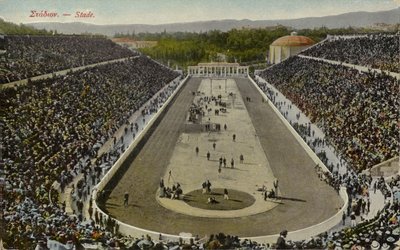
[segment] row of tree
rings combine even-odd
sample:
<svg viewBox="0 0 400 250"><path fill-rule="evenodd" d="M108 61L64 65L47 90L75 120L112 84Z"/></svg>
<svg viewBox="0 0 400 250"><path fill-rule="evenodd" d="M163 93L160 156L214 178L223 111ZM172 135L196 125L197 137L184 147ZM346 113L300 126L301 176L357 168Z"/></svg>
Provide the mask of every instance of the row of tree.
<svg viewBox="0 0 400 250"><path fill-rule="evenodd" d="M204 62L224 60L230 62L251 63L255 64L265 62L268 52L270 44L278 38L289 34L295 30L282 26L252 29L245 28L239 29L235 29L225 32L215 30L201 33L183 32L169 33L165 32L149 34L149 33L116 34L116 37L129 37L138 40L145 40L158 41L157 46L150 48L144 48L140 50L151 57L164 63L169 63L171 67L177 65L184 68L189 65L194 65L200 62ZM311 38L316 42L320 41L328 35L351 34L377 32L373 30L358 28L356 29L351 27L339 29L330 29L323 27L316 29L310 29L296 30L299 35L303 35Z"/></svg>

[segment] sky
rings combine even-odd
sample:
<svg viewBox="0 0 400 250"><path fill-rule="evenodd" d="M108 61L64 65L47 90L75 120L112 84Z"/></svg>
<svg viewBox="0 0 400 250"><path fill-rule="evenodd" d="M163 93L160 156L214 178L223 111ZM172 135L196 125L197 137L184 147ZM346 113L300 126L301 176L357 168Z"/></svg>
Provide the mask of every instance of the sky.
<svg viewBox="0 0 400 250"><path fill-rule="evenodd" d="M163 24L168 23L231 19L269 20L324 16L359 11L377 11L394 9L400 6L400 0L0 0L0 18L16 23L47 22L84 22L96 24ZM43 12L52 13L56 16L40 16ZM77 16L77 12L89 14L85 16Z"/></svg>

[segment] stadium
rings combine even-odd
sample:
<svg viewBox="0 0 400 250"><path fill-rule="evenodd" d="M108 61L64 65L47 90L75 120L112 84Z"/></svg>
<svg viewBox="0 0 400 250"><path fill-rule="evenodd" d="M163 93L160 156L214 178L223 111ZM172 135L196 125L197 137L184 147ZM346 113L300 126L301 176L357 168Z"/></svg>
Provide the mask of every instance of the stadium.
<svg viewBox="0 0 400 250"><path fill-rule="evenodd" d="M5 35L0 37L0 79L2 148L0 190L1 212L0 249L308 249L394 249L400 245L400 211L399 124L400 34L393 32L326 36L318 42L290 31L270 43L273 59L264 67L257 69L237 61L202 62L179 69L151 58L142 51L118 44L103 36L83 35Z"/></svg>

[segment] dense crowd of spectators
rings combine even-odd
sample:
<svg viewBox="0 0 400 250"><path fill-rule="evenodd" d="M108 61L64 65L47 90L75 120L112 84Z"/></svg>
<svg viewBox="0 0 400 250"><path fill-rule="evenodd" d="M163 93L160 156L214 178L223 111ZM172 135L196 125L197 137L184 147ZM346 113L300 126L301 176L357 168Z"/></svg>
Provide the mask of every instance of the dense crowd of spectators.
<svg viewBox="0 0 400 250"><path fill-rule="evenodd" d="M178 73L171 71L146 57L142 56L121 62L111 63L53 78L31 82L26 85L0 90L0 101L3 112L1 125L2 135L2 166L5 176L5 206L4 215L7 235L5 242L8 247L27 249L33 241L48 236L67 241L95 234L100 239L109 240L114 234L108 234L94 226L78 224L81 218L68 216L64 211L65 205L57 203L57 192L50 192L55 183L59 183L62 189L78 174L88 167L92 167L95 174L98 168L92 164L102 163L108 155L102 157L93 163L90 159L96 159L98 148L114 135L118 128L127 123L129 117L164 86L177 77Z"/></svg>
<svg viewBox="0 0 400 250"><path fill-rule="evenodd" d="M343 173L341 173L332 167L327 165L327 161L322 157L318 155L331 172L327 172L318 165L314 166L319 178L339 191L340 187L345 187L348 195L348 204L347 208L342 216L343 226L345 225L345 221L351 221L351 224L340 231L330 235L324 234L317 237L318 241L312 240L311 245L305 244L305 248L323 248L334 249L334 247L348 249L359 246L368 249L372 249L372 243L381 245L386 244L385 247L393 248L395 243L399 238L400 229L392 233L394 228L398 227L398 222L400 218L400 210L399 201L394 197L394 204L392 212L387 214L387 210L392 205L386 205L382 211L380 211L379 216L372 220L364 219L369 215L371 202L370 197L370 193L376 193L378 189L382 194L384 202L390 201L395 190L400 188L400 175L393 177L387 183L382 176L375 180L369 175L356 173L350 169ZM378 231L387 233L383 238L376 235L371 234L371 236L365 228L367 224L368 228L374 227ZM304 139L309 132L307 126L295 126L295 129ZM306 241L301 241L303 247ZM297 241L296 248L299 248ZM308 145L312 148L314 145ZM356 220L359 222L358 226Z"/></svg>
<svg viewBox="0 0 400 250"><path fill-rule="evenodd" d="M11 82L44 74L104 61L138 55L137 53L122 47L105 38L97 38L82 36L32 36L26 35L24 36L6 36L5 39L6 46L5 47L6 53L0 59L0 84Z"/></svg>
<svg viewBox="0 0 400 250"><path fill-rule="evenodd" d="M327 136L323 139L313 137L309 124L290 123L313 150L321 145L331 142L344 159L349 159L349 163L357 171L370 167L384 160L396 156L399 145L397 139L399 135L396 129L397 113L399 95L398 82L393 78L383 74L361 73L353 69L304 58L294 57L261 73L261 77L276 87L314 122L321 126ZM369 175L355 173L351 168L343 173L329 163L322 151L318 156L332 173L325 172L318 164L315 168L321 180L325 181L337 190L342 186L346 187L349 198L347 210L343 215L343 226L347 220L351 219L351 226L346 226L341 230L324 233L311 239L297 242L287 242L289 248L360 249L392 249L398 246L399 234L400 207L398 198L392 197L393 191L400 189L400 176L393 177L387 184L382 177L374 181ZM385 205L375 218L367 220L365 218L370 211L370 192L375 193L377 189L382 193ZM275 92L264 84L258 83L278 108L280 103L275 101ZM288 113L282 113L286 117Z"/></svg>
<svg viewBox="0 0 400 250"><path fill-rule="evenodd" d="M321 58L348 63L356 65L366 66L366 67L390 71L393 72L400 72L400 32L394 35L382 34L370 34L362 36L334 36L329 38L324 42L317 45L303 52L303 55Z"/></svg>
<svg viewBox="0 0 400 250"><path fill-rule="evenodd" d="M348 161L352 167L358 171L371 167L376 164L398 155L399 141L399 131L397 126L399 102L400 98L398 81L394 78L384 74L370 73L363 73L350 68L295 56L262 72L260 76L273 85L309 117L311 121L321 127L325 134L328 141L335 147L336 151Z"/></svg>
<svg viewBox="0 0 400 250"><path fill-rule="evenodd" d="M339 191L341 187L346 187L346 190L350 198L349 201L349 205L356 199L363 202L364 207L369 200L369 196L365 197L365 199L358 199L368 193L368 189L372 188L371 184L372 180L371 176L360 173L359 175L351 168L346 167L344 159L338 159L339 161L335 164L326 152L327 146L329 146L324 137L320 137L312 127L310 122L303 123L299 122L300 113L292 107L292 103L288 100L276 99L277 93L271 85L263 84L261 80L257 82L268 97L279 110L282 114L301 137L316 154L329 171L327 171L318 164L314 167L321 181L323 181L332 186L335 190ZM391 193L384 181L382 177L375 182L373 187L375 191L380 190L385 198L390 197ZM291 120L288 115L287 106L291 112L296 114L296 120ZM359 210L360 206L357 206L357 215L360 214ZM351 211L348 210L347 215L349 216ZM397 185L391 185L392 188Z"/></svg>

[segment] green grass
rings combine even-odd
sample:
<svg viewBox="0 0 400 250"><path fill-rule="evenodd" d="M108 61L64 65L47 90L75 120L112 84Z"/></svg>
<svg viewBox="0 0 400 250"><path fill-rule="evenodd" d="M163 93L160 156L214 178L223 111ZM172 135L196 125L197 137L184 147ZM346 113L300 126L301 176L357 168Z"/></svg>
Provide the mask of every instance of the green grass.
<svg viewBox="0 0 400 250"><path fill-rule="evenodd" d="M211 193L202 194L202 189L196 190L186 194L184 200L188 205L199 208L213 210L236 210L244 208L250 206L255 202L255 198L251 195L247 193L235 190L228 189L229 200L223 200L223 189L212 189ZM214 197L218 203L214 204L207 203L208 197Z"/></svg>

